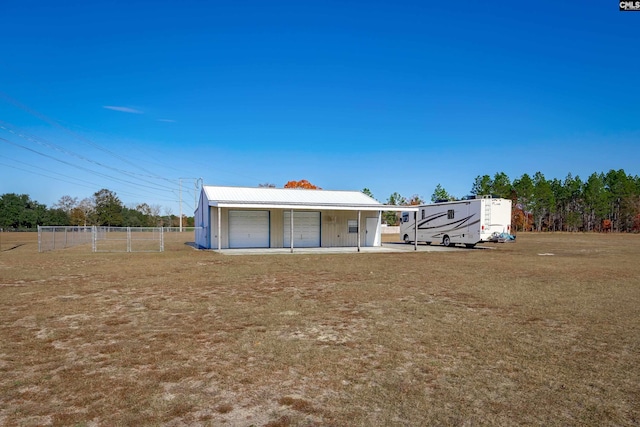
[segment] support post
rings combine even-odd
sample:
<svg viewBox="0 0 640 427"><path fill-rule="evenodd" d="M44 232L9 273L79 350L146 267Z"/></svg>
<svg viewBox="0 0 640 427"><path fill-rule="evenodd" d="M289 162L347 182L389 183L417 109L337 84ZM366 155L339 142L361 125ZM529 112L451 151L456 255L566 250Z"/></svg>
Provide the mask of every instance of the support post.
<svg viewBox="0 0 640 427"><path fill-rule="evenodd" d="M417 233L418 225L417 223L418 211L414 212L414 251L417 251Z"/></svg>
<svg viewBox="0 0 640 427"><path fill-rule="evenodd" d="M357 251L360 252L361 248L361 229L360 225L361 217L361 212L362 211L358 210L357 215Z"/></svg>
<svg viewBox="0 0 640 427"><path fill-rule="evenodd" d="M221 207L217 207L217 241L218 251L222 250L221 249Z"/></svg>
<svg viewBox="0 0 640 427"><path fill-rule="evenodd" d="M180 211L179 226L179 230L181 234L182 232L182 184L181 186L182 179L179 179L179 203Z"/></svg>
<svg viewBox="0 0 640 427"><path fill-rule="evenodd" d="M294 245L294 235L293 237L294 229L294 220L293 216L294 212L292 208L290 211L290 247L291 253L293 253Z"/></svg>

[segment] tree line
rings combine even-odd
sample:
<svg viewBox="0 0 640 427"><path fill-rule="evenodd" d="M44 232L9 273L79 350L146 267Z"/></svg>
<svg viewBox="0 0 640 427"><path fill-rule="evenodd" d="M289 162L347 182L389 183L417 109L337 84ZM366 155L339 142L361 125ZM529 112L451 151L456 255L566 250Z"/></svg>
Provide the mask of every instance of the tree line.
<svg viewBox="0 0 640 427"><path fill-rule="evenodd" d="M470 190L471 196L490 195L512 200L512 226L514 230L559 231L605 231L640 232L640 177L628 175L621 169L602 173L593 173L585 180L570 173L563 179L547 179L540 171L531 176L526 173L512 180L503 172L475 177ZM143 203L130 207L125 207L115 193L107 189L101 189L90 197L80 200L66 195L50 208L31 199L28 195L11 193L0 195L0 228L7 230L30 230L40 225L157 226L174 227L179 225L180 219L168 210L161 216L160 206ZM424 200L418 193L407 198L394 191L386 200L386 204L399 206L425 204ZM431 202L457 199L438 184L431 196ZM398 213L389 211L383 214L384 223L396 226L399 222ZM288 188L319 188L305 180L287 182ZM183 226L194 226L194 217L183 216ZM373 197L371 190L364 188L363 192ZM260 184L260 187L276 187L272 184Z"/></svg>
<svg viewBox="0 0 640 427"><path fill-rule="evenodd" d="M181 219L167 210L161 215L161 206L143 203L130 207L124 206L116 194L108 189L101 189L88 198L81 199L66 195L50 208L45 205L31 199L29 195L10 193L0 195L0 228L4 230L31 230L41 226L55 225L60 226L89 226L150 227L162 226L167 227L178 227ZM182 226L193 226L195 218L183 216Z"/></svg>
<svg viewBox="0 0 640 427"><path fill-rule="evenodd" d="M570 173L563 179L547 179L541 172L537 172L532 176L526 173L512 181L504 172L497 172L492 176L488 175L476 176L469 193L474 196L485 195L506 198L512 200L512 226L514 230L543 231L605 231L636 232L640 231L640 177L627 175L623 169L600 173L593 173L585 180ZM398 193L392 193L385 203L392 205L416 205L425 203L418 194L407 199ZM432 202L457 199L438 184L431 197ZM387 224L398 225L398 214L394 212L386 212L383 218ZM370 191L366 188L362 191L370 195Z"/></svg>

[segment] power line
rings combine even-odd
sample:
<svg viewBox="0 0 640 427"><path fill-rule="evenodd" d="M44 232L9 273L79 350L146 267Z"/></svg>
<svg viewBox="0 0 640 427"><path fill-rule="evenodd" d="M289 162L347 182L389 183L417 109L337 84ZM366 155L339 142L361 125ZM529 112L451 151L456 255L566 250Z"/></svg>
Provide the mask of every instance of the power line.
<svg viewBox="0 0 640 427"><path fill-rule="evenodd" d="M139 179L144 182L154 185L158 185L147 180L138 177L149 177L154 178L154 176L144 175L135 173L109 166L72 151L66 149L58 145L41 138L34 136L22 131L17 132L15 131L16 127L4 121L0 120L0 129L3 129L11 133L16 136L44 147L49 148L69 156L75 157L79 159L113 171ZM159 189L166 190L165 188L159 187Z"/></svg>
<svg viewBox="0 0 640 427"><path fill-rule="evenodd" d="M45 177L46 178L52 179L68 183L74 185L80 186L88 188L92 188L88 185L83 183L74 182L59 178L58 178L38 172L33 171L13 165L4 163L0 163L0 165L18 170L20 170L33 174ZM74 177L69 177L72 178Z"/></svg>
<svg viewBox="0 0 640 427"><path fill-rule="evenodd" d="M151 175L157 179L168 180L167 178L156 175L149 171L130 161L124 157L107 149L87 138L82 136L60 124L56 121L35 110L32 109L7 95L3 92L0 92L0 96L2 97L15 106L51 125L60 129L83 142L87 143L95 148L108 154Z"/></svg>
<svg viewBox="0 0 640 427"><path fill-rule="evenodd" d="M143 174L115 167L95 160L42 138L31 135L4 121L0 121L0 127L16 136L49 149L57 151L67 156L73 157L111 171L138 179L136 182L112 176L68 162L17 143L1 138L2 141L51 159L64 164L87 172L91 174L119 182L154 190L172 193L175 197L175 180L159 175L143 167L137 162L132 161L124 156L106 148L88 138L83 136L61 124L57 121L29 107L6 94L0 91L0 96L16 107L81 141L145 173ZM257 178L224 170L217 171L259 181ZM147 180L149 179L160 180L172 184L169 187ZM195 162L201 166L210 167L202 163ZM179 171L175 167L169 166L172 170ZM181 184L177 190L182 193ZM182 202L181 193L177 198ZM198 196L194 190L194 199ZM141 184L143 182L151 185ZM172 198L172 202L177 201Z"/></svg>
<svg viewBox="0 0 640 427"><path fill-rule="evenodd" d="M149 188L155 190L159 190L166 191L166 189L159 187L153 187L118 178L101 173L57 158L53 156L43 153L39 151L11 141L4 138L0 137L0 141L7 143L42 156L67 165L84 171L93 174L101 176L105 178L125 183L134 185L138 187L142 187Z"/></svg>
<svg viewBox="0 0 640 427"><path fill-rule="evenodd" d="M13 164L1 163L0 164L1 165L14 169L23 171L32 174L74 185L91 189L102 187L100 184L92 183L67 175L40 167L38 169L73 180L80 181L78 182L74 182L54 176L48 175L25 168L19 167ZM144 196L119 189L117 189L119 194L144 198ZM2 157L16 163L22 164L32 168L33 166L25 162L13 159L3 155L0 155ZM159 199L168 202L175 202L175 199Z"/></svg>

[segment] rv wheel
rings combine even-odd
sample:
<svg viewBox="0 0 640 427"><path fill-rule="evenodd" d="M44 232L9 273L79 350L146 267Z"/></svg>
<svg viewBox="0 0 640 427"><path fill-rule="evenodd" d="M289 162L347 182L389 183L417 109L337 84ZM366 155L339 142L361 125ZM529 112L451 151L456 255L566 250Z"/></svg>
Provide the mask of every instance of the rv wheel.
<svg viewBox="0 0 640 427"><path fill-rule="evenodd" d="M411 242L408 235L406 233L403 238L404 242L408 244L411 243Z"/></svg>
<svg viewBox="0 0 640 427"><path fill-rule="evenodd" d="M443 245L448 247L453 246L450 239L448 235L445 235L443 239Z"/></svg>

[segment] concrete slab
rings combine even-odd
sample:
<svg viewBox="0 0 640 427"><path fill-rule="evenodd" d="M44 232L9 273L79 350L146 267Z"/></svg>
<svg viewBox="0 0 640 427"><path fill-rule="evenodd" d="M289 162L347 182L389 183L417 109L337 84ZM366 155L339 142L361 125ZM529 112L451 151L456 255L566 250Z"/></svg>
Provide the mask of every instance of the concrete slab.
<svg viewBox="0 0 640 427"><path fill-rule="evenodd" d="M331 254L352 253L392 253L415 252L414 245L399 242L397 243L384 243L378 247L361 247L359 252L356 247L333 247L311 248L294 248L293 253L290 248L250 248L213 250L224 255L273 255L296 254ZM447 247L439 245L429 245L419 244L417 248L417 252L443 252L468 251L469 249L462 247ZM482 249L480 246L475 249Z"/></svg>

